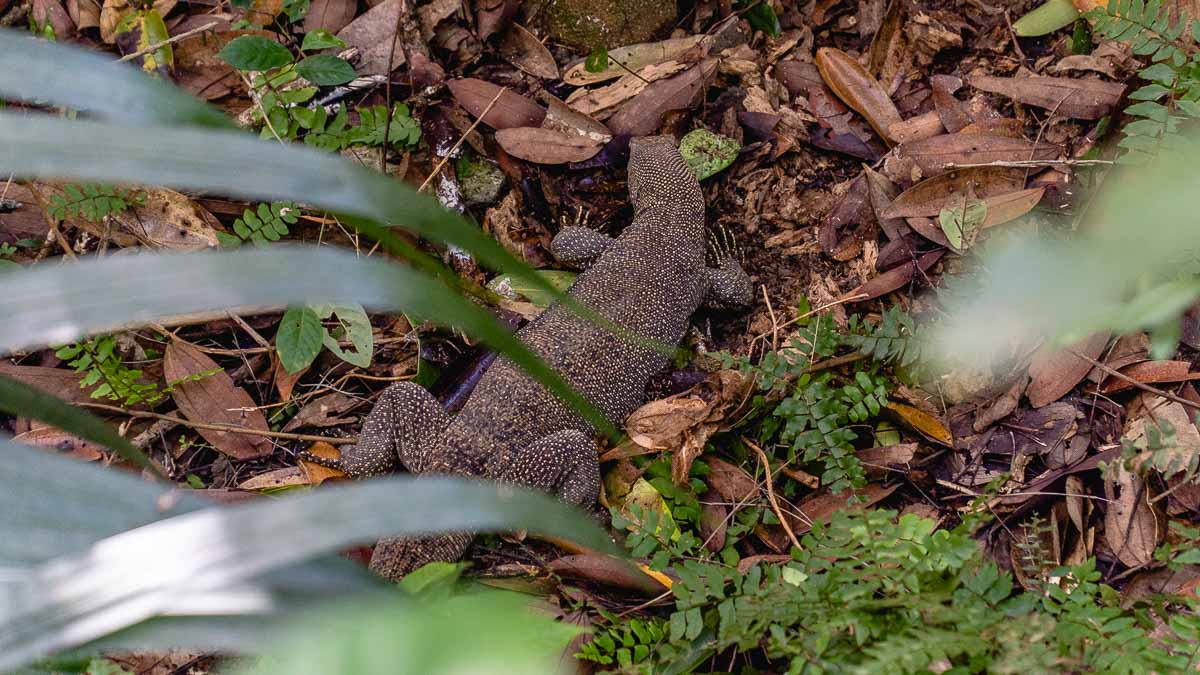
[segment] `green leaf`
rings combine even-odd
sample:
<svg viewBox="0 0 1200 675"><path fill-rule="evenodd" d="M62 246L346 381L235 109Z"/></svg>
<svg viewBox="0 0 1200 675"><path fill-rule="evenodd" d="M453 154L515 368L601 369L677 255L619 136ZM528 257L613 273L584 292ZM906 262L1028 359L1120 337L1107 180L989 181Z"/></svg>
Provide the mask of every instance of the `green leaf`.
<svg viewBox="0 0 1200 675"><path fill-rule="evenodd" d="M263 71L289 64L293 61L292 53L285 47L274 41L258 35L242 35L230 41L218 53L218 57L236 69L244 71Z"/></svg>
<svg viewBox="0 0 1200 675"><path fill-rule="evenodd" d="M308 367L319 353L325 333L320 318L309 306L294 306L288 308L281 321L276 337L276 347L281 363L289 374L296 374Z"/></svg>
<svg viewBox="0 0 1200 675"><path fill-rule="evenodd" d="M747 11L744 16L750 24L753 29L760 31L771 37L778 37L781 32L781 25L772 5L767 0L760 0Z"/></svg>
<svg viewBox="0 0 1200 675"><path fill-rule="evenodd" d="M685 160L696 175L698 180L703 180L725 169L735 161L741 148L737 141L728 137L716 134L704 129L695 129L684 136L680 142L679 150Z"/></svg>
<svg viewBox="0 0 1200 675"><path fill-rule="evenodd" d="M313 312L323 320L332 316L336 318L341 329L338 336L323 328L323 344L334 354L343 360L353 365L364 368L370 365L373 352L373 335L369 318L361 305L353 304L315 306ZM340 337L347 339L352 343L353 351L344 350L339 342Z"/></svg>
<svg viewBox="0 0 1200 675"><path fill-rule="evenodd" d="M444 531L485 531L527 529L572 540L607 553L618 553L604 531L582 513L539 491L485 484L475 480L440 477L395 477L232 506L207 508L147 524L100 541L90 547L61 555L41 567L6 569L5 604L0 605L0 671L15 668L50 651L72 647L164 612L202 613L227 623L229 611L260 613L272 610L271 602L245 603L259 585L255 578L317 556L387 536L415 536ZM12 499L36 499L38 484L22 485L27 468L72 462L37 450L1 441L0 504ZM93 488L108 481L112 490L128 484L129 477L97 467L79 465L67 474L84 475ZM182 641L179 635L170 635L176 646Z"/></svg>
<svg viewBox="0 0 1200 675"><path fill-rule="evenodd" d="M0 409L7 413L37 420L108 448L120 456L138 466L144 468L161 477L157 468L143 452L134 447L112 427L98 418L57 398L11 378L0 375Z"/></svg>
<svg viewBox="0 0 1200 675"><path fill-rule="evenodd" d="M1012 24L1012 28L1016 35L1023 37L1034 37L1049 34L1067 26L1074 22L1080 14L1071 0L1047 0L1045 3L1027 13Z"/></svg>
<svg viewBox="0 0 1200 675"><path fill-rule="evenodd" d="M347 46L345 42L328 31L324 29L316 29L305 33L301 47L301 51L308 51L332 48L343 49Z"/></svg>
<svg viewBox="0 0 1200 675"><path fill-rule="evenodd" d="M327 54L319 54L306 57L296 64L296 72L306 79L314 84L325 86L343 84L352 80L356 75L353 67L346 61L336 56Z"/></svg>
<svg viewBox="0 0 1200 675"><path fill-rule="evenodd" d="M960 251L970 247L974 240L980 226L987 218L987 203L981 200L968 200L958 206L946 206L939 214L939 223L949 242L953 248Z"/></svg>
<svg viewBox="0 0 1200 675"><path fill-rule="evenodd" d="M599 73L604 71L608 68L609 56L606 47L597 47L591 51L585 60L585 71L592 73Z"/></svg>
<svg viewBox="0 0 1200 675"><path fill-rule="evenodd" d="M148 76L130 64L115 62L110 56L77 47L52 43L30 37L26 33L0 27L0 93L4 98L31 101L46 101L106 117L125 120L132 124L192 124L222 128L233 128L233 122L218 110L161 81Z"/></svg>

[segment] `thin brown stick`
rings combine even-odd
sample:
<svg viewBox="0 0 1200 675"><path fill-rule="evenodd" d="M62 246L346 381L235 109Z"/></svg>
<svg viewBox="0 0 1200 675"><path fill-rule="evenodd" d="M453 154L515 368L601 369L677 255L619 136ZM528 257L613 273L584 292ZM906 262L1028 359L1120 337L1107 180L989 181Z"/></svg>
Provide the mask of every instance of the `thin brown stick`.
<svg viewBox="0 0 1200 675"><path fill-rule="evenodd" d="M294 440L314 442L324 442L333 445L341 445L357 443L357 438L338 438L315 435L268 431L247 428L229 424L217 423L194 422L178 417L153 412L128 410L117 406L88 402L78 404L79 406L112 412L138 418L162 420L193 428L228 432L286 440Z"/></svg>
<svg viewBox="0 0 1200 675"><path fill-rule="evenodd" d="M1066 166L1070 167L1081 166L1108 166L1116 164L1115 160L1091 159L1056 159L1038 160L1027 160L997 161L982 163L950 163L946 165L948 169L994 167L1021 168L1036 168L1044 166Z"/></svg>
<svg viewBox="0 0 1200 675"><path fill-rule="evenodd" d="M216 27L220 23L215 21L187 31L155 43L124 56L118 59L118 62L126 62L153 52L165 46L188 38Z"/></svg>
<svg viewBox="0 0 1200 675"><path fill-rule="evenodd" d="M1134 387L1168 400L1196 410L1200 410L1200 405L1194 402L1171 393L1143 383L1111 367L1073 349L1067 350L1075 356L1099 368L1110 375L1131 385Z"/></svg>
<svg viewBox="0 0 1200 675"><path fill-rule="evenodd" d="M773 510L790 540L797 549L803 548L790 526L779 505L775 496L770 466L767 456L762 448L744 436L741 440L756 453L764 468L768 499Z"/></svg>

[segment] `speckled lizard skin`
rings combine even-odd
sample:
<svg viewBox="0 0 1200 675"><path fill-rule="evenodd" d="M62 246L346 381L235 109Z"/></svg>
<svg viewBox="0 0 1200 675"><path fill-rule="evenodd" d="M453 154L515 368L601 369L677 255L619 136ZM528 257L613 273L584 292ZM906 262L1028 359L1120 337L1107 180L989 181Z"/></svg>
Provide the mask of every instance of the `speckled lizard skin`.
<svg viewBox="0 0 1200 675"><path fill-rule="evenodd" d="M451 418L428 392L412 382L393 385L383 393L364 422L358 444L342 450L341 468L353 477L375 476L403 467L413 473L466 475L538 488L580 507L593 506L600 486L594 430L584 419L505 357L499 358L481 379L459 414ZM703 304L725 307L749 304L752 292L749 279L733 258L723 258L717 268L707 268L703 196L698 182L669 137L646 137L632 141L628 185L636 217L615 240L583 227L565 227L552 242L552 252L564 262L584 269L567 293L633 333L663 344L676 345L685 334L691 315ZM619 337L564 308L554 304L517 333L519 338L599 408L606 418L617 426L643 401L647 380L668 365L669 356L649 345ZM376 546L370 567L385 578L398 579L426 562L459 560L472 539L468 532L415 539L385 539Z"/></svg>

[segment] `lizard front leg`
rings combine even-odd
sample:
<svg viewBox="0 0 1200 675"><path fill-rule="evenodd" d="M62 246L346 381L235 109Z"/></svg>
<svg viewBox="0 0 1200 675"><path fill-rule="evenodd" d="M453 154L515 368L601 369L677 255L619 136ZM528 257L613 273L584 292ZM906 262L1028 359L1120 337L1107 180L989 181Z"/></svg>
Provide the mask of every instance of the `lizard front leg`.
<svg viewBox="0 0 1200 675"><path fill-rule="evenodd" d="M558 261L579 269L587 269L607 248L614 241L612 237L587 227L581 226L565 226L553 238L550 245L551 252Z"/></svg>
<svg viewBox="0 0 1200 675"><path fill-rule="evenodd" d="M511 456L495 458L486 469L486 476L500 482L515 484L538 489L554 495L566 503L585 508L594 504L598 498L600 481L596 442L589 436L577 429L566 429L548 435L530 445L519 448Z"/></svg>
<svg viewBox="0 0 1200 675"><path fill-rule="evenodd" d="M725 256L718 259L717 267L704 269L707 291L702 305L711 309L735 309L748 307L753 301L754 288L750 278L737 260L731 256Z"/></svg>

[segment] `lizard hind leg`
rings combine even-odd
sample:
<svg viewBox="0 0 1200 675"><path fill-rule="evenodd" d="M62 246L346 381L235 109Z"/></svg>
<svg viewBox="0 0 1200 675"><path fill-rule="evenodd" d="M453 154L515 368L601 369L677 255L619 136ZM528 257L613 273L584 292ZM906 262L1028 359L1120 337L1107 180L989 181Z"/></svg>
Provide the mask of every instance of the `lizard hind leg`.
<svg viewBox="0 0 1200 675"><path fill-rule="evenodd" d="M363 423L358 443L352 446L345 446L341 452L340 468L352 478L360 478L390 473L401 466L413 473L423 473L428 469L441 437L450 422L450 418L440 404L427 390L412 382L400 382L388 387L381 395Z"/></svg>
<svg viewBox="0 0 1200 675"><path fill-rule="evenodd" d="M596 442L589 436L578 429L565 429L548 435L529 445L517 449L515 454L497 462L495 466L489 468L487 476L501 482L515 484L538 489L553 494L566 503L584 508L590 508L598 498L600 482Z"/></svg>
<svg viewBox="0 0 1200 675"><path fill-rule="evenodd" d="M705 268L705 278L707 285L706 295L703 302L704 306L711 309L737 309L749 307L753 300L754 288L751 279L737 260L731 257L726 257L719 260L716 268Z"/></svg>
<svg viewBox="0 0 1200 675"><path fill-rule="evenodd" d="M552 254L561 262L576 268L585 269L593 263L608 247L612 243L613 238L603 233L584 226L570 225L562 228L551 241L550 249Z"/></svg>

